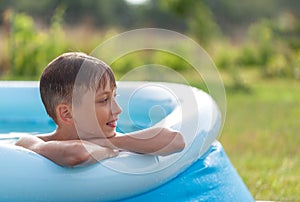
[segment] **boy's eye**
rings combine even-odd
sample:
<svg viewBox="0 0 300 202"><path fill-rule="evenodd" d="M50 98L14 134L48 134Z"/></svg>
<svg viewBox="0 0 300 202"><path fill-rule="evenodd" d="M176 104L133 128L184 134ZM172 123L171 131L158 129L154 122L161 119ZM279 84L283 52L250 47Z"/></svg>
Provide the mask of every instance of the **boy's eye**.
<svg viewBox="0 0 300 202"><path fill-rule="evenodd" d="M108 95L104 97L100 97L96 98L95 102L98 103L103 103L104 104L110 101L110 99L114 98L114 99L118 96L120 96L116 93L115 93Z"/></svg>
<svg viewBox="0 0 300 202"><path fill-rule="evenodd" d="M105 103L108 102L109 98L101 98L103 99L99 99L97 102L101 103Z"/></svg>

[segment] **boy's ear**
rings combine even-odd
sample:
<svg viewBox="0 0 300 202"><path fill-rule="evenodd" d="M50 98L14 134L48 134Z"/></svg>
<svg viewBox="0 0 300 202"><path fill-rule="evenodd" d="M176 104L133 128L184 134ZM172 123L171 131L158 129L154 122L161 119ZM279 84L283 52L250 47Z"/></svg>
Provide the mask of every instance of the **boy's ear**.
<svg viewBox="0 0 300 202"><path fill-rule="evenodd" d="M73 124L73 119L71 106L66 104L60 104L56 107L56 111L57 117L62 123L69 124L67 125Z"/></svg>

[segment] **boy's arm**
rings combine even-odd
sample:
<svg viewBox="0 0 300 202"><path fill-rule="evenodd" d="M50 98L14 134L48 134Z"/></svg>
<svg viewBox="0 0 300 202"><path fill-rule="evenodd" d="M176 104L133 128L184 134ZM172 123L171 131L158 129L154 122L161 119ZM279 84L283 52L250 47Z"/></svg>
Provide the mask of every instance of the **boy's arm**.
<svg viewBox="0 0 300 202"><path fill-rule="evenodd" d="M61 141L48 141L46 142L39 138L34 136L26 136L19 139L16 143L17 146L21 146L25 148L29 149L45 157L62 166L74 166L82 164L86 165L94 163L103 159L115 156L117 152L109 148L105 148L86 141L75 140Z"/></svg>
<svg viewBox="0 0 300 202"><path fill-rule="evenodd" d="M182 151L184 149L185 145L184 139L180 133L176 131L170 130L166 128L151 128L139 131L122 136L118 136L107 139L94 139L89 141L96 143L101 146L107 146L113 149L125 150L133 152L146 154L161 155L163 156Z"/></svg>

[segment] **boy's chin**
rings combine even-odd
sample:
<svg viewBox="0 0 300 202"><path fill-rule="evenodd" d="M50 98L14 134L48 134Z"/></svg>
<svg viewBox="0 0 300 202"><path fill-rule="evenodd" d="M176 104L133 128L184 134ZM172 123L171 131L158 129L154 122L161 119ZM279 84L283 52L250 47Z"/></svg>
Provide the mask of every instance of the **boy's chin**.
<svg viewBox="0 0 300 202"><path fill-rule="evenodd" d="M112 133L107 133L103 134L99 135L101 134L95 135L96 134L91 135L91 134L85 137L86 139L90 139L105 138L109 138L107 139L112 138L116 136L116 132L110 132Z"/></svg>
<svg viewBox="0 0 300 202"><path fill-rule="evenodd" d="M111 138L116 136L116 132L112 132L114 133L105 134L104 138Z"/></svg>
<svg viewBox="0 0 300 202"><path fill-rule="evenodd" d="M111 138L117 135L116 134L115 132L114 132L110 132L112 133L100 134L89 134L91 133L87 134L87 133L79 135L79 139L84 140L92 139L103 138Z"/></svg>

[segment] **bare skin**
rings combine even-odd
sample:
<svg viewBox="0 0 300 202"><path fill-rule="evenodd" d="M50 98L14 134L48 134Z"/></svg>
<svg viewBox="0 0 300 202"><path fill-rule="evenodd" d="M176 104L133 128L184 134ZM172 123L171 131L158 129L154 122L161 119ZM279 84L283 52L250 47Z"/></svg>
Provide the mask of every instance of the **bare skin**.
<svg viewBox="0 0 300 202"><path fill-rule="evenodd" d="M56 107L57 121L58 129L51 134L40 136L26 136L19 139L16 143L16 145L24 147L33 151L45 157L62 166L74 166L82 164L87 165L92 164L98 161L116 156L120 150L128 151L145 154L162 155L166 155L178 152L184 149L185 145L182 135L178 132L163 128L150 128L146 130L139 131L120 136L116 135L116 125L119 115L122 111L116 100L116 89L111 89L109 84L104 89L99 88L94 96L88 92L83 97L83 102L73 110L71 105L62 103ZM92 102L95 107L91 107Z"/></svg>

